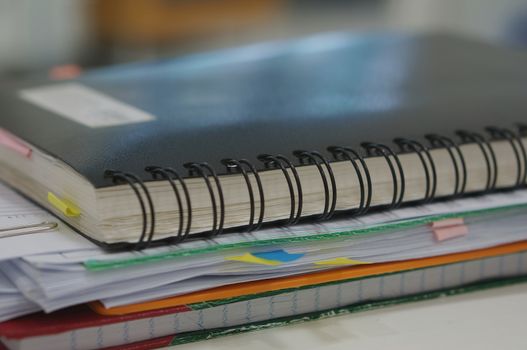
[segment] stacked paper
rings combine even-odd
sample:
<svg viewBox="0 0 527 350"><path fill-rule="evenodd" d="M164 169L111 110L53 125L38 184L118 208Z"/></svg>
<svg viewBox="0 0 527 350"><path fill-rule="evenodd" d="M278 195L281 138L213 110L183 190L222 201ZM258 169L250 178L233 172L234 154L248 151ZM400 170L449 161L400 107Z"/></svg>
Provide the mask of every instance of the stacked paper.
<svg viewBox="0 0 527 350"><path fill-rule="evenodd" d="M376 213L358 218L343 218L323 223L271 228L252 233L232 233L210 239L190 241L172 246L155 247L143 251L109 252L94 245L51 216L5 187L0 187L0 226L7 233L9 228L36 225L43 223L57 223L56 227L45 231L4 237L0 246L0 320L5 321L41 310L53 317L54 312L89 303L98 312L112 314L113 310L134 310L166 298L183 297L204 291L256 281L294 280L293 276L311 275L344 268L393 264L400 262L485 249L527 240L527 231L523 230L527 222L527 190L488 195ZM520 275L527 266L523 263L488 261L487 268L496 265L505 275ZM324 300L315 296L318 310L333 308L345 302ZM461 279L444 275L441 287L449 287L459 284ZM477 274L469 271L463 277L463 283L480 279L487 272ZM410 293L400 280L397 284L402 292L390 296L401 297ZM434 291L434 282L428 288L425 280L421 292ZM519 266L514 273L505 274L506 267L512 269L515 263ZM292 312L296 315L313 308L307 307ZM520 254L520 249L515 250L504 253ZM226 326L243 324L237 321ZM4 342L11 342L4 333ZM402 273L396 278L407 278ZM272 319L273 314L262 319ZM197 331L191 327L185 331Z"/></svg>

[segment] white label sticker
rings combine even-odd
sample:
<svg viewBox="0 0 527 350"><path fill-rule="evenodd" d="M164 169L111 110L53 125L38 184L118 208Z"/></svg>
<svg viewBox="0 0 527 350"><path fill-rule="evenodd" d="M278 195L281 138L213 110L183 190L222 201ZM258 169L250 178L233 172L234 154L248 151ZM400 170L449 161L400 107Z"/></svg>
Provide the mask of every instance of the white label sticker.
<svg viewBox="0 0 527 350"><path fill-rule="evenodd" d="M55 85L26 89L19 92L21 98L38 106L46 109L71 120L92 128L96 128L150 121L156 119L153 115L132 106L124 103L88 87L77 83L65 83L63 84Z"/></svg>

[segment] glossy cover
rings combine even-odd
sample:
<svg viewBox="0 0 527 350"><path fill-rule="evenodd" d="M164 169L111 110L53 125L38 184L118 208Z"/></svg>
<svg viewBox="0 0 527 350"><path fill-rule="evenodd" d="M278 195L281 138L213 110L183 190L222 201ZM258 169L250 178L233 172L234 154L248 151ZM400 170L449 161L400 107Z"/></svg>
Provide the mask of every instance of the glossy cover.
<svg viewBox="0 0 527 350"><path fill-rule="evenodd" d="M422 36L339 33L330 33L293 41L261 44L151 63L126 65L90 72L75 81L155 116L154 121L110 127L91 128L22 100L16 91L0 92L1 127L66 162L97 187L109 186L112 182L102 176L106 169L128 170L148 180L144 167L149 165L170 166L183 171L182 165L188 161L209 162L220 174L226 171L219 161L226 157L250 159L260 170L263 166L255 157L262 153L291 155L292 151L300 149L324 151L330 145L358 147L363 140L390 144L395 136L421 140L427 132L453 136L457 129L467 129L482 132L487 125L510 127L527 119L527 52L443 35ZM53 82L38 82L35 86L50 84Z"/></svg>

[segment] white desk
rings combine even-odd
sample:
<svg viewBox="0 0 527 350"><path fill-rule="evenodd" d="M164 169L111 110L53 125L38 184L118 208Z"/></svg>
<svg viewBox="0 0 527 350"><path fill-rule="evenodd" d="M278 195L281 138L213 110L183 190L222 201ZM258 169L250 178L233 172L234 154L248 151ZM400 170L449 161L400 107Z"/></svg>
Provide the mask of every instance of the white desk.
<svg viewBox="0 0 527 350"><path fill-rule="evenodd" d="M460 349L467 350L502 349L527 349L527 283L499 288L426 301L395 306L317 321L214 339L169 348L176 350L231 350L236 349L259 350L286 349L317 350L383 349L398 350L407 350L420 349L433 350Z"/></svg>

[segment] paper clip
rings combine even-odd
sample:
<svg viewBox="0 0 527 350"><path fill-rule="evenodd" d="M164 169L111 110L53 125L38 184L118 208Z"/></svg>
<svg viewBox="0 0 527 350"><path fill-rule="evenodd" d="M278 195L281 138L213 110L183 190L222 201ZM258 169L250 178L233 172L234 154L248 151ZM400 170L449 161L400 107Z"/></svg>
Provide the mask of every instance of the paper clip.
<svg viewBox="0 0 527 350"><path fill-rule="evenodd" d="M4 238L22 235L30 234L39 233L51 230L57 228L58 224L54 222L43 222L36 224L19 226L7 228L0 228L0 238Z"/></svg>

